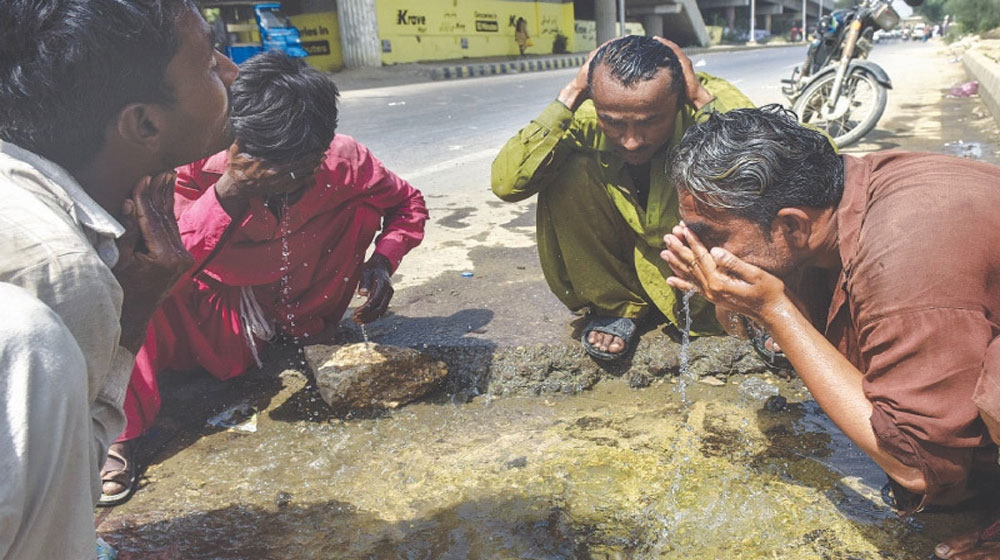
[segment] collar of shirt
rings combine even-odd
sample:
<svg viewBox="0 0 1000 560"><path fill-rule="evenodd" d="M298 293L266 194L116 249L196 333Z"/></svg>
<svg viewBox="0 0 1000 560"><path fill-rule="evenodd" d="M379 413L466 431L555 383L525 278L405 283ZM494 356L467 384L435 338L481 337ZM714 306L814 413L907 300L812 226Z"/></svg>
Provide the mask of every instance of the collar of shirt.
<svg viewBox="0 0 1000 560"><path fill-rule="evenodd" d="M0 141L0 153L25 165L30 173L41 179L38 184L56 199L77 220L87 233L102 260L110 267L114 267L120 255L114 240L124 234L126 228L95 201L65 169L51 161L9 142Z"/></svg>

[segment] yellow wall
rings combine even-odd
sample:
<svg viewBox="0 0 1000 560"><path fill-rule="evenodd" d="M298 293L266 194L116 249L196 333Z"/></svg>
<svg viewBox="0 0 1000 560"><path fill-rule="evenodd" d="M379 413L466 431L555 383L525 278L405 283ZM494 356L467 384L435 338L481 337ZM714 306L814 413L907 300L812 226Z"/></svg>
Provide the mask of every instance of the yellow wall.
<svg viewBox="0 0 1000 560"><path fill-rule="evenodd" d="M596 37L596 23L591 20L576 20L574 25L575 45L576 50L572 52L588 52L597 48ZM645 35L645 31L643 25L637 22L630 22L626 21L626 35Z"/></svg>
<svg viewBox="0 0 1000 560"><path fill-rule="evenodd" d="M334 71L343 67L343 61L337 12L332 12L310 13L290 16L293 25L298 28L303 46L310 55L306 60L315 68L325 71Z"/></svg>
<svg viewBox="0 0 1000 560"><path fill-rule="evenodd" d="M533 44L526 49L527 54L552 54L553 40L558 32L568 38L567 51L574 52L574 12L572 3L489 0L423 0L418 3L411 0L377 0L376 5L379 34L383 44L382 61L388 64L426 60L438 60L518 54L518 47L514 39L516 19L522 16L528 23L528 33Z"/></svg>

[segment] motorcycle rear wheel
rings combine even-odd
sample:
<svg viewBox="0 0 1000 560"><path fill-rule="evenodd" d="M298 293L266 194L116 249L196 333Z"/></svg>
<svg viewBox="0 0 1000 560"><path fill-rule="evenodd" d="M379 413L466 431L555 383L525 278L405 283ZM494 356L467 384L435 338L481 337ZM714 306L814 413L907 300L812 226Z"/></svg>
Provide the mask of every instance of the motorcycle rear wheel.
<svg viewBox="0 0 1000 560"><path fill-rule="evenodd" d="M793 111L798 115L800 122L809 124L827 132L839 149L858 141L875 127L884 112L887 102L887 90L872 73L862 68L854 68L845 76L841 95L833 115L826 114L825 104L830 94L835 78L835 73L826 74L807 86L793 105Z"/></svg>

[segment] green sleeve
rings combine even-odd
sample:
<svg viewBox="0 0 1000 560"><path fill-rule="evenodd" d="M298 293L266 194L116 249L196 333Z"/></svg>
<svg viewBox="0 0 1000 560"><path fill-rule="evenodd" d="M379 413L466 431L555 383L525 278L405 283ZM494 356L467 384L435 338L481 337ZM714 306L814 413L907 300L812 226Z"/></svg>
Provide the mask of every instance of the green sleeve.
<svg viewBox="0 0 1000 560"><path fill-rule="evenodd" d="M726 112L734 109L755 107L752 101L738 89L726 80L704 73L698 73L697 75L702 84L714 97L710 102L695 112L694 117L695 122L700 123L705 121L711 112Z"/></svg>
<svg viewBox="0 0 1000 560"><path fill-rule="evenodd" d="M507 142L492 164L491 181L493 192L501 199L510 202L520 201L541 191L558 172L571 150L597 148L599 133L595 118L585 118L593 112L591 103L587 101L574 113L559 101L553 101L539 116Z"/></svg>

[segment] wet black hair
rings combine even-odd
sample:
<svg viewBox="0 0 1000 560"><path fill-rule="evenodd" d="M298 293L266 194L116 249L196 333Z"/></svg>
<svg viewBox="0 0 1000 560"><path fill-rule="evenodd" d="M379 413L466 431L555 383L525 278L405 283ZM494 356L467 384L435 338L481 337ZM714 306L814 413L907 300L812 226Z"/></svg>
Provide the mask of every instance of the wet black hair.
<svg viewBox="0 0 1000 560"><path fill-rule="evenodd" d="M179 48L180 40L176 23L182 14L196 6L189 0L1 0L0 5L0 138L43 156L71 170L88 163L104 145L106 128L126 105L133 103L171 103L175 100L166 80L166 68Z"/></svg>
<svg viewBox="0 0 1000 560"><path fill-rule="evenodd" d="M241 65L239 75L231 87L231 119L235 135L242 151L255 158L276 163L289 163L311 153L325 150L334 138L338 115L337 102L339 92L333 81L323 73L311 67L302 58L294 58L278 51L270 51L254 56Z"/></svg>
<svg viewBox="0 0 1000 560"><path fill-rule="evenodd" d="M592 89L593 77L597 68L602 65L608 68L613 78L624 86L631 87L640 82L652 80L663 68L670 74L670 88L677 97L679 106L687 102L686 92L682 69L676 54L668 47L659 41L651 37L632 35L616 39L602 46L591 60L588 77L588 89Z"/></svg>

